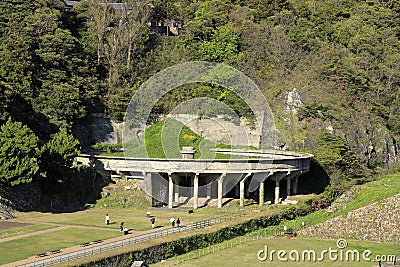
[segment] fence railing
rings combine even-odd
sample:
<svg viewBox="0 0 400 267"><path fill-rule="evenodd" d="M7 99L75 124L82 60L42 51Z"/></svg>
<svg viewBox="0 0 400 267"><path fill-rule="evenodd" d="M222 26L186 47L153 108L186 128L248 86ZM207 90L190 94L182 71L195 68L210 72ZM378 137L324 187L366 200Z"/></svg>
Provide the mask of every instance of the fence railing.
<svg viewBox="0 0 400 267"><path fill-rule="evenodd" d="M270 226L270 227L249 235L237 237L231 240L216 244L203 248L192 251L185 254L166 259L151 266L158 267L167 267L178 266L182 264L186 264L189 262L207 255L214 254L218 253L225 250L239 246L239 245L247 243L264 239L268 237L276 235L276 233L280 233L284 230L280 227L274 226Z"/></svg>
<svg viewBox="0 0 400 267"><path fill-rule="evenodd" d="M127 246L141 242L169 235L176 233L190 230L195 229L204 228L213 225L221 223L227 221L237 219L238 217L242 217L245 215L241 214L239 215L227 216L215 219L210 219L196 222L186 225L182 225L182 226L150 233L137 236L119 241L114 242L101 245L97 245L90 248L86 248L75 252L70 252L70 253L57 256L52 256L49 258L18 266L23 267L42 267L60 263L96 254L120 247Z"/></svg>

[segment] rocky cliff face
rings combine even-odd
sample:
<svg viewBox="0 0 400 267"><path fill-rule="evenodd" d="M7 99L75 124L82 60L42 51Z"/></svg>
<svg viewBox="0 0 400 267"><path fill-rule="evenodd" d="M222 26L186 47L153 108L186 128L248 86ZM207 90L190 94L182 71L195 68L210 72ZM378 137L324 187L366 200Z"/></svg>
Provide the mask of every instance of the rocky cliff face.
<svg viewBox="0 0 400 267"><path fill-rule="evenodd" d="M124 124L123 122L117 122L109 119L105 114L95 113L88 118L84 121L76 124L74 127L74 135L80 142L82 146L88 146L97 143L117 144L122 142L122 139Z"/></svg>
<svg viewBox="0 0 400 267"><path fill-rule="evenodd" d="M400 161L400 150L398 144L386 127L383 119L359 107L345 112L330 106L320 103L304 89L293 88L281 96L281 102L274 111L275 119L278 129L283 136L283 140L286 144L285 149L301 149L308 148L313 149L320 133L326 131L343 137L362 163L372 168L379 167L385 167ZM98 143L120 143L122 139L122 133L123 123L114 122L100 114L94 114L89 121L76 129L75 134L83 145ZM218 127L214 127L211 123L206 121L202 124L192 122L189 126L200 135L205 134L205 138L212 136L213 141L230 143L228 132L238 132L234 124L230 125L221 119L218 123ZM241 120L250 138L250 145L256 146L259 138L259 129L252 130ZM240 138L235 142L241 146ZM219 127L223 130L218 131ZM328 94L325 98L329 98Z"/></svg>
<svg viewBox="0 0 400 267"><path fill-rule="evenodd" d="M393 136L391 136L382 118L375 116L365 109L356 108L345 112L339 110L335 110L331 107L318 103L309 95L307 91L294 88L283 95L281 100L283 103L283 111L280 117L283 117L280 127L288 142L289 147L298 149L304 147L313 148L317 139L319 133L325 130L333 134L337 134L346 140L348 144L356 154L360 161L368 166L373 167L379 166L384 167L400 161L400 153L399 146ZM306 104L307 102L312 104Z"/></svg>

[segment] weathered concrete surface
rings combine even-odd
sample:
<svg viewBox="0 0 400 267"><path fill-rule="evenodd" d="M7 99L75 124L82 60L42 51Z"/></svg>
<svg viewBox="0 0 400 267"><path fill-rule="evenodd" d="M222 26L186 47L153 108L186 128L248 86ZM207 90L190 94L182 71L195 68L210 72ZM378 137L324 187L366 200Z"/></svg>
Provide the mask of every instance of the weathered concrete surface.
<svg viewBox="0 0 400 267"><path fill-rule="evenodd" d="M236 145L253 146L258 147L260 142L260 129L258 125L254 123L253 127L249 127L250 123L246 118L240 118L240 120L236 122L228 120L221 116L213 118L199 118L198 116L187 114L173 114L168 116L181 122L188 127L194 132L204 138L215 141L217 143L222 143Z"/></svg>
<svg viewBox="0 0 400 267"><path fill-rule="evenodd" d="M93 164L99 172L110 175L128 179L135 179L142 180L146 189L156 200L162 203L167 203L169 208L173 208L180 196L184 194L193 198L193 208L198 208L198 199L202 196L212 198L212 188L214 183L218 200L218 208L222 207L222 198L233 190L237 190L241 206L245 205L245 197L258 188L260 205L264 204L264 182L268 179L275 180L275 204L280 202L279 182L283 179L287 178L287 196L291 195L291 191L296 194L298 185L297 180L298 176L309 171L311 154L269 150L259 151L247 150L230 150L218 150L218 152L242 155L251 158L237 159L185 159L132 158L102 156L80 155L76 161L88 165ZM179 192L183 190L191 190L191 192ZM291 183L293 177L294 182L293 187ZM240 187L236 188L237 183Z"/></svg>
<svg viewBox="0 0 400 267"><path fill-rule="evenodd" d="M103 164L103 169L111 171L124 172L140 171L141 172L162 172L167 173L178 172L201 173L242 173L249 172L254 173L276 171L301 171L306 172L309 170L311 154L269 150L265 150L262 158L256 159L183 159L136 158L102 156L80 155L76 160L85 164L89 164L90 159L95 160L97 169L101 169L100 162ZM260 156L262 153L252 151L252 156ZM251 152L245 151L246 155Z"/></svg>

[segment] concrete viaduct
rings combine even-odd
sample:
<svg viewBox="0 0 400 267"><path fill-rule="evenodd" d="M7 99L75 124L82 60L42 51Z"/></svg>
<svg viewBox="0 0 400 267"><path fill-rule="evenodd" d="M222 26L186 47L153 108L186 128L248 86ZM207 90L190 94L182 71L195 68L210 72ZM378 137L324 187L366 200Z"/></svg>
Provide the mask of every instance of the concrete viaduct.
<svg viewBox="0 0 400 267"><path fill-rule="evenodd" d="M223 197L239 198L239 202L242 207L245 203L245 198L251 195L258 200L259 205L263 205L265 201L265 182L274 183L273 198L273 203L279 203L282 195L290 196L298 193L299 176L309 170L311 154L278 150L243 150L215 149L216 153L236 155L229 159L193 159L194 150L185 147L182 151L183 159L141 158L115 157L96 155L80 155L76 158L77 162L86 165L94 164L99 174L138 180L144 190L162 203L168 204L169 208L183 203L182 196L191 199L193 209L199 208L199 198L206 199L205 205L212 200L217 199L217 206L221 209ZM281 192L280 185L281 181L286 181L286 192Z"/></svg>

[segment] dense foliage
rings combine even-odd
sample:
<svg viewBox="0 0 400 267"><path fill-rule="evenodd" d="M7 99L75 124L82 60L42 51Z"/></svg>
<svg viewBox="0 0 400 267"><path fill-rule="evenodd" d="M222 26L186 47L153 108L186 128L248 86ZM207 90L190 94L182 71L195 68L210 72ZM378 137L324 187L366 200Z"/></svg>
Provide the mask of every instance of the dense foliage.
<svg viewBox="0 0 400 267"><path fill-rule="evenodd" d="M21 122L14 122L10 119L1 127L0 134L0 141L1 145L0 156L0 183L11 186L17 185L23 183L27 183L31 182L33 177L38 169L37 159L38 155L38 139L32 131L27 126L23 126Z"/></svg>
<svg viewBox="0 0 400 267"><path fill-rule="evenodd" d="M40 174L59 176L58 172L38 159L36 147L41 147L43 157L60 156L56 165L61 169L69 164L76 144L70 139L72 151L62 149L66 145L52 138L60 127L66 130L64 136L71 132L79 121L94 113L107 113L111 118L121 120L129 100L140 84L155 73L171 65L192 60L203 60L226 63L242 71L256 82L268 100L275 115L278 127L285 137L290 148L308 148L316 153L316 159L341 181L365 175L386 166L389 150L381 151L388 139L399 140L400 132L400 34L400 0L334 1L287 0L283 1L239 0L201 0L151 1L125 0L120 4L131 8L112 9L111 1L83 0L69 11L65 11L65 2L57 0L24 1L20 0L5 0L0 2L0 112L3 125L10 116L21 122L27 109L29 118L20 129L21 140L27 140L10 157L18 158L21 166L11 173L4 164L0 167L9 174L0 178L14 184L31 180L38 163L41 167ZM249 116L251 112L238 97L223 88L207 84L179 87L162 98L153 110L154 115L169 113L180 101L196 96L208 95L229 104L240 116ZM300 93L302 102L296 114L285 111L285 97L295 86ZM167 25L178 21L183 27L177 36ZM2 151L6 150L13 137L3 134ZM328 134L324 133L329 126L332 130ZM12 127L8 121L6 128Z"/></svg>
<svg viewBox="0 0 400 267"><path fill-rule="evenodd" d="M51 140L40 147L38 137L25 125L20 122L13 122L10 117L5 124L1 126L0 133L0 141L2 145L0 152L0 184L7 186L15 186L20 184L29 183L36 179L49 181L54 180L54 184L66 182L69 174L72 174L71 168L74 157L78 154L80 147L79 142L71 135L67 133L65 129L61 128L59 132L53 136Z"/></svg>

